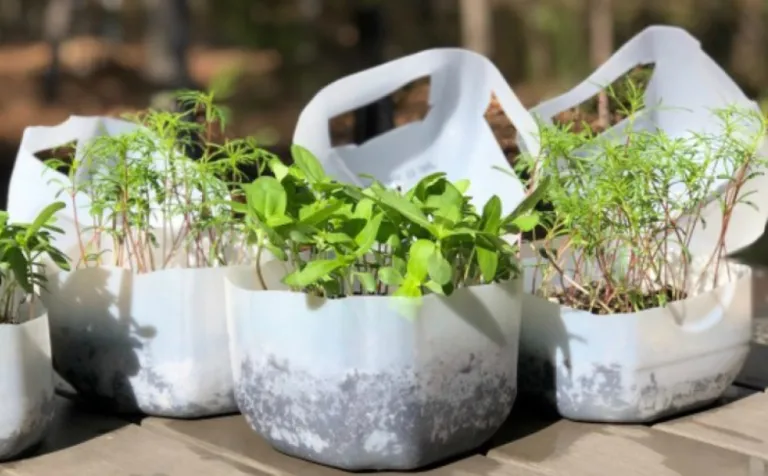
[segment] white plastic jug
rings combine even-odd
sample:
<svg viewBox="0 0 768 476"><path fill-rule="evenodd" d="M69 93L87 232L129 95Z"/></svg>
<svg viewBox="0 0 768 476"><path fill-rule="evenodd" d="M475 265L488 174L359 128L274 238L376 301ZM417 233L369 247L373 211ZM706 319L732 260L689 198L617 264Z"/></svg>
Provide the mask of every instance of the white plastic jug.
<svg viewBox="0 0 768 476"><path fill-rule="evenodd" d="M596 95L623 75L639 65L654 64L654 69L644 94L644 109L637 114L631 127L636 130L662 130L671 138L691 137L695 134L716 134L722 130L722 121L714 114L715 110L734 106L759 113L760 109L756 103L748 99L736 84L702 49L699 41L683 29L669 26L650 26L627 42L606 62L598 68L583 82L564 94L541 103L531 110L532 115L545 123L552 124L552 120L556 115L579 105ZM624 130L631 122L625 118L602 134L620 141L625 137ZM711 173L721 174L723 168L712 167ZM524 140L519 142L521 149L527 148L528 142ZM743 133L753 133L752 129L745 129ZM721 186L727 180L723 178L718 182Z"/></svg>
<svg viewBox="0 0 768 476"><path fill-rule="evenodd" d="M365 183L359 174L368 174L390 186L398 185L407 190L426 175L439 171L445 172L450 180L468 179L471 183L468 193L473 196L475 205L480 207L494 194L501 198L505 213L511 211L525 194L521 183L492 167L510 167L484 117L492 93L521 135L529 153L538 154L539 146L537 124L525 109L495 66L482 55L463 49L447 48L428 50L389 62L335 81L316 94L300 114L293 141L314 153L333 178L352 183ZM392 93L403 86L426 75L431 79L429 101L430 109L424 120L399 127L376 137L363 144L331 147L328 120L338 115L364 106Z"/></svg>

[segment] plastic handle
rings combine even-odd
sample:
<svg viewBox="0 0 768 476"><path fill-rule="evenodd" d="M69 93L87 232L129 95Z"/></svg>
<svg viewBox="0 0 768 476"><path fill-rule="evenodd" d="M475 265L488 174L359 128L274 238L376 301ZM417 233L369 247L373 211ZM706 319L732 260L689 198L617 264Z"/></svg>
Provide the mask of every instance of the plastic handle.
<svg viewBox="0 0 768 476"><path fill-rule="evenodd" d="M548 121L558 113L575 107L601 92L605 87L618 79L624 74L640 64L657 63L665 57L684 57L691 58L697 56L705 55L698 40L681 28L666 26L652 26L647 28L626 43L607 61L598 68L584 81L563 95L543 102L534 108L533 112L544 120Z"/></svg>
<svg viewBox="0 0 768 476"><path fill-rule="evenodd" d="M82 116L71 116L62 123L54 126L32 126L25 129L23 133L20 147L31 155L46 150L61 146L74 140L78 141L77 150L80 151L82 141L93 135L93 132L96 126L96 121L94 118Z"/></svg>
<svg viewBox="0 0 768 476"><path fill-rule="evenodd" d="M335 81L316 94L299 116L293 140L301 139L301 145L316 153L330 149L331 145L327 122L329 118L371 103L420 77L430 76L455 93L452 117L470 115L481 117L487 106L487 96L483 101L477 101L479 91L471 94L466 85L462 90L462 83L483 72L489 72L493 91L500 104L527 142L528 150L538 152L537 126L533 118L522 105L494 65L487 58L468 50L453 48L441 48L428 50L395 60ZM434 80L429 100L431 104L437 86ZM436 103L435 107L444 106Z"/></svg>

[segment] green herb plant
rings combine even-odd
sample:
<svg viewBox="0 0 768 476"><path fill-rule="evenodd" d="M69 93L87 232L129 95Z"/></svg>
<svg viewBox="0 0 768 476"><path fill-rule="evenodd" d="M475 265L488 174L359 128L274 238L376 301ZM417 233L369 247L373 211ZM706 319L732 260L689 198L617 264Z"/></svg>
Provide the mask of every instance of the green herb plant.
<svg viewBox="0 0 768 476"><path fill-rule="evenodd" d="M69 180L62 185L62 192L72 204L78 237L77 266L110 265L131 269L140 274L172 266L193 267L214 267L246 260L241 223L228 206L233 185L243 180L243 168L256 166L262 157L272 155L258 148L254 140L248 138L217 141L226 124L225 111L215 102L215 92L181 92L176 95L188 108L178 112L151 110L126 117L138 126L130 132L116 135L105 134L84 145L82 155L71 158L68 165L54 158L46 163L54 169L69 168ZM187 146L201 147L201 158L192 161L186 154Z"/></svg>
<svg viewBox="0 0 768 476"><path fill-rule="evenodd" d="M233 207L242 214L251 241L261 253L265 250L287 264L289 272L282 281L293 290L332 299L356 295L389 295L414 298L430 293L449 295L459 288L514 279L519 275L518 246L503 240L504 235L531 229L538 222L533 210L546 185L528 196L513 213L503 217L501 200L494 195L480 211L475 209L466 193L469 183L465 181L450 182L442 172L425 177L407 192L388 188L370 176L370 185L365 187L335 182L328 177L317 159L306 149L294 144L292 148L293 165L287 166L274 158L265 163L273 176L263 176L242 187L246 203L232 203ZM262 260L257 258L256 272L262 286L267 288L261 267Z"/></svg>
<svg viewBox="0 0 768 476"><path fill-rule="evenodd" d="M0 211L0 324L18 324L32 319L35 315L35 306L40 289L45 287L46 281L45 268L42 258L46 256L62 269L69 270L68 258L52 244L53 235L63 231L54 226L56 212L65 207L64 202L55 202L42 210L32 223L8 223L8 212ZM23 304L27 305L28 315L22 316L20 311Z"/></svg>
<svg viewBox="0 0 768 476"><path fill-rule="evenodd" d="M731 108L715 111L721 127L716 133L699 133L680 138L671 137L660 130L645 130L634 123L641 113L642 93L639 88L628 87L629 97L617 103L629 105L623 114L629 122L620 141L607 134L598 137L585 123L579 132L574 132L573 124L541 126L542 158L522 157L518 163L523 170L551 178L544 200L551 203L554 210L540 214L543 230L536 238L535 250L538 259L533 292L566 305L600 314L634 312L665 305L669 302L686 298L691 290L717 286L730 271L726 259L725 238L734 208L739 204L754 206L742 189L747 181L760 174L767 161L756 153L766 129L765 119L759 113ZM695 228L708 226L702 210L717 199L723 217L718 241L710 256L694 256L690 247ZM727 182L723 189L718 181L723 179Z"/></svg>

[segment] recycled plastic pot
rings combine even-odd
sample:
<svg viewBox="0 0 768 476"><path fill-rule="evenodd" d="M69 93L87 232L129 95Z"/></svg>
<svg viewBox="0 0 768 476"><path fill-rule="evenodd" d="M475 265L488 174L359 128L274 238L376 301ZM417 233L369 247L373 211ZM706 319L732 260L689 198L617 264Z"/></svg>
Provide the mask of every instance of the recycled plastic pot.
<svg viewBox="0 0 768 476"><path fill-rule="evenodd" d="M405 470L424 466L475 448L492 436L507 418L515 399L521 298L520 281L459 289L451 297L424 296L414 315L405 316L406 301L391 297L359 296L327 300L285 290L274 277L279 273L266 271L269 290L262 290L253 268L236 267L227 275L226 288L229 330L237 403L252 428L279 451L315 462L348 470L380 469Z"/></svg>
<svg viewBox="0 0 768 476"><path fill-rule="evenodd" d="M42 306L38 305L35 318L20 324L0 324L0 399L4 408L0 412L0 460L6 460L17 457L37 444L42 440L54 416L54 388L48 316Z"/></svg>
<svg viewBox="0 0 768 476"><path fill-rule="evenodd" d="M520 384L526 395L546 399L564 417L575 420L601 422L647 422L707 405L721 396L734 380L744 364L749 349L752 319L752 273L747 266L730 264L730 273L721 269L725 281L721 286L689 289L689 298L670 303L666 306L633 313L599 315L566 307L529 294L524 296L520 348Z"/></svg>
<svg viewBox="0 0 768 476"><path fill-rule="evenodd" d="M60 273L51 278L44 299L50 311L52 346L56 370L84 397L100 401L116 411L175 418L194 418L236 412L224 312L224 268L173 268L138 275L123 268L95 267Z"/></svg>

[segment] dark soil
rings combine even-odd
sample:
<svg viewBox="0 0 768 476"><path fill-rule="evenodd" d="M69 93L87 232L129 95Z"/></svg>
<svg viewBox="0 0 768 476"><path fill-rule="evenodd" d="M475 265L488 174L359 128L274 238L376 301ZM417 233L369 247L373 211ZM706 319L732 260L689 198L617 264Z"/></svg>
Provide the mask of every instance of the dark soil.
<svg viewBox="0 0 768 476"><path fill-rule="evenodd" d="M600 283L594 282L585 288L590 291L597 290L600 301L606 304L613 314L636 312L635 306L641 310L656 308L661 301L669 302L686 299L687 293L670 286L666 286L656 291L644 294L637 291L623 292L609 291ZM608 311L604 307L591 303L595 293L591 292L587 295L572 288L570 288L553 296L560 304L571 308L588 311L595 314L608 315Z"/></svg>

